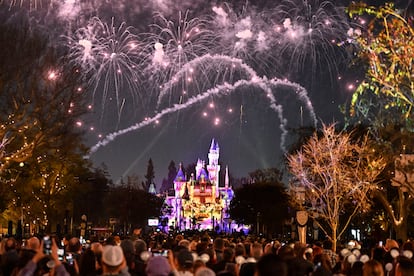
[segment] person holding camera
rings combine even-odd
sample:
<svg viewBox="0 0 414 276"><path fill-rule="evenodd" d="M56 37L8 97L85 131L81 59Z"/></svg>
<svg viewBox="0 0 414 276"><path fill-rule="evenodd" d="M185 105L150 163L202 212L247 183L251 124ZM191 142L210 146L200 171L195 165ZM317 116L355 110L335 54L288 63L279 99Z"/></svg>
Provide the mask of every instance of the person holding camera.
<svg viewBox="0 0 414 276"><path fill-rule="evenodd" d="M69 276L69 274L62 263L59 259L58 254L58 247L55 240L51 238L51 246L50 251L45 251L44 240L42 240L33 257L17 274L19 276L24 276L35 275L36 270L44 270L49 272L49 275L64 276Z"/></svg>

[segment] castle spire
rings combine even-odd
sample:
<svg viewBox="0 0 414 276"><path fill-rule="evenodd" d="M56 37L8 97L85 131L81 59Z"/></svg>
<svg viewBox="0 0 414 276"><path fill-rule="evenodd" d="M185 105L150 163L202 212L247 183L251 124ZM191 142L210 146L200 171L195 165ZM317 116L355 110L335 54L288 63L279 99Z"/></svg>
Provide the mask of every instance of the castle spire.
<svg viewBox="0 0 414 276"><path fill-rule="evenodd" d="M211 182L215 187L216 193L216 197L218 197L219 193L219 175L220 171L219 158L219 148L218 144L214 138L213 137L211 144L208 155L208 159L209 161L207 167L209 178Z"/></svg>
<svg viewBox="0 0 414 276"><path fill-rule="evenodd" d="M214 138L212 138L210 149L211 150L215 150L216 148L216 143Z"/></svg>
<svg viewBox="0 0 414 276"><path fill-rule="evenodd" d="M183 172L182 168L182 164L180 161L179 168L179 169L176 176L174 180L174 182L185 182L186 180L186 178Z"/></svg>

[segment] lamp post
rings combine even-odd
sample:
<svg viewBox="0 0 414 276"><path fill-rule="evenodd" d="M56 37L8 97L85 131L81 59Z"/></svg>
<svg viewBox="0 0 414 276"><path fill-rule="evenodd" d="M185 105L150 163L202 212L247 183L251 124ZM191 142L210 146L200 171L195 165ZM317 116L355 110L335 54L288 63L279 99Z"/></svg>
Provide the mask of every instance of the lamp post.
<svg viewBox="0 0 414 276"><path fill-rule="evenodd" d="M80 232L80 237L84 238L86 237L87 221L87 217L84 213L81 217Z"/></svg>
<svg viewBox="0 0 414 276"><path fill-rule="evenodd" d="M213 213L214 209L212 207L211 212L211 219L212 231L213 233L215 229L213 228L215 227L214 222L214 214Z"/></svg>
<svg viewBox="0 0 414 276"><path fill-rule="evenodd" d="M308 215L307 211L301 210L300 210L296 212L296 219L298 226L297 228L298 232L299 240L301 243L306 244L306 233L307 229ZM305 202L305 188L303 187L297 186L295 189L295 193L298 200L298 201L302 202L302 206Z"/></svg>
<svg viewBox="0 0 414 276"><path fill-rule="evenodd" d="M258 235L260 232L260 217L261 213L259 212L257 212L257 229L256 230Z"/></svg>

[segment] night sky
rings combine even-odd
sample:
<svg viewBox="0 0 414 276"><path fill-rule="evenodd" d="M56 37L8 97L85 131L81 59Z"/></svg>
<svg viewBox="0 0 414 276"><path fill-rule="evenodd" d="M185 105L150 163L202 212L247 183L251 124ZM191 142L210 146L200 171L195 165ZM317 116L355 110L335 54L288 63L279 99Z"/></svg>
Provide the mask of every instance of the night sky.
<svg viewBox="0 0 414 276"><path fill-rule="evenodd" d="M2 15L9 16L9 22L23 10L27 10L32 25L48 33L54 46L65 48L90 76L90 82L86 96L91 111L77 124L86 131L85 142L93 148L90 157L96 167L105 164L114 182L128 175L137 175L143 180L149 158L154 162L157 189L167 174L170 161L188 166L199 158L206 161L211 139L215 138L220 147L220 161L223 168L228 165L230 174L236 177L245 177L250 172L260 168L283 167L282 159L284 152L295 139L292 130L336 121L341 122L343 117L338 107L349 99L352 91L363 77L363 69L349 67L357 49L349 35L349 29L364 28L363 18L348 19L340 1L305 1L301 0L244 2L172 1L92 1L22 1L22 6L15 6L15 1L2 0ZM107 145L101 146L98 141L104 141ZM162 46L157 51L156 42ZM110 39L108 32L114 32ZM130 131L119 132L132 127ZM180 15L182 25L178 24ZM141 123L142 127L133 126Z"/></svg>

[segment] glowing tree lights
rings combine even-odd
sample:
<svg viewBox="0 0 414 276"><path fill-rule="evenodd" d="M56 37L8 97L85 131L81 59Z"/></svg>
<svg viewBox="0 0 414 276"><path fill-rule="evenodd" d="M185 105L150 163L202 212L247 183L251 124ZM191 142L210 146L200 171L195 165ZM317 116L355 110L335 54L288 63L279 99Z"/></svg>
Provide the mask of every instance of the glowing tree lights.
<svg viewBox="0 0 414 276"><path fill-rule="evenodd" d="M414 31L413 27L402 15L397 12L392 4L386 4L385 6L378 8L371 7L361 3L357 5L351 5L349 12L351 16L357 16L367 14L373 17L366 32L356 36L355 38L361 49L360 54L361 58L368 63L366 77L364 81L357 88L353 96L350 115L358 117L362 120L366 120L373 125L383 125L384 121L405 121L411 129L413 126L413 117L412 113L414 102L413 98L414 94ZM379 116L381 114L389 114L395 112L393 116L389 116L385 115ZM395 113L400 114L395 117Z"/></svg>
<svg viewBox="0 0 414 276"><path fill-rule="evenodd" d="M0 96L1 102L1 136L7 138L3 144L5 152L0 160L0 176L7 186L10 197L8 208L8 213L12 219L18 218L43 228L62 214L65 209L64 202L69 190L75 185L74 178L85 164L82 157L84 153L80 129L76 126L80 116L86 112L82 90L83 84L81 76L77 70L67 64L64 59L46 46L48 44L39 37L30 34L26 28L3 27L1 42L5 49L3 55L5 63L0 66L0 79L2 84Z"/></svg>
<svg viewBox="0 0 414 276"><path fill-rule="evenodd" d="M10 135L7 135L8 129L8 124L2 124L0 127L0 133L2 136L2 140L0 144L0 180L2 184L0 188L0 211L4 210L8 207L9 201L15 199L12 191L14 191L13 186L19 177L19 169L25 165L25 161L30 157L33 150L34 143L28 143L27 139L15 139L20 141L13 141L15 137L10 137Z"/></svg>
<svg viewBox="0 0 414 276"><path fill-rule="evenodd" d="M375 198L381 203L388 218L388 221L392 226L397 238L405 240L408 236L409 219L411 207L413 203L414 187L413 171L414 159L414 155L397 152L395 145L390 145L381 149L381 153L388 158L388 164L390 164L392 177L389 183L377 189L374 194ZM407 135L404 139L412 140L412 135Z"/></svg>
<svg viewBox="0 0 414 276"><path fill-rule="evenodd" d="M384 168L386 164L383 158L378 156L373 152L367 137L355 141L350 133L341 132L337 133L334 125L327 126L324 124L321 137L316 133L295 153L288 156L289 169L297 181L292 183L290 188L293 203L300 209L304 208L315 221L323 232L333 241L335 250L337 240L340 240L342 235L347 228L352 218L359 212L367 211L370 206L369 192L377 188L376 179ZM303 199L293 195L298 187L303 187L305 192Z"/></svg>
<svg viewBox="0 0 414 276"><path fill-rule="evenodd" d="M411 173L413 164L412 154L405 154L413 151L412 145L414 92L414 30L409 18L405 18L402 11L395 8L393 3L386 4L378 8L361 3L354 3L349 8L350 17L363 19L368 22L366 29L359 33L351 33L360 50L359 57L365 64L366 73L364 79L354 92L350 107L346 114L350 124L356 123L365 127L377 140L379 150L386 159L389 176L383 184L375 190L374 197L381 203L397 237L403 240L407 239L407 228L409 209L412 204L413 184Z"/></svg>

